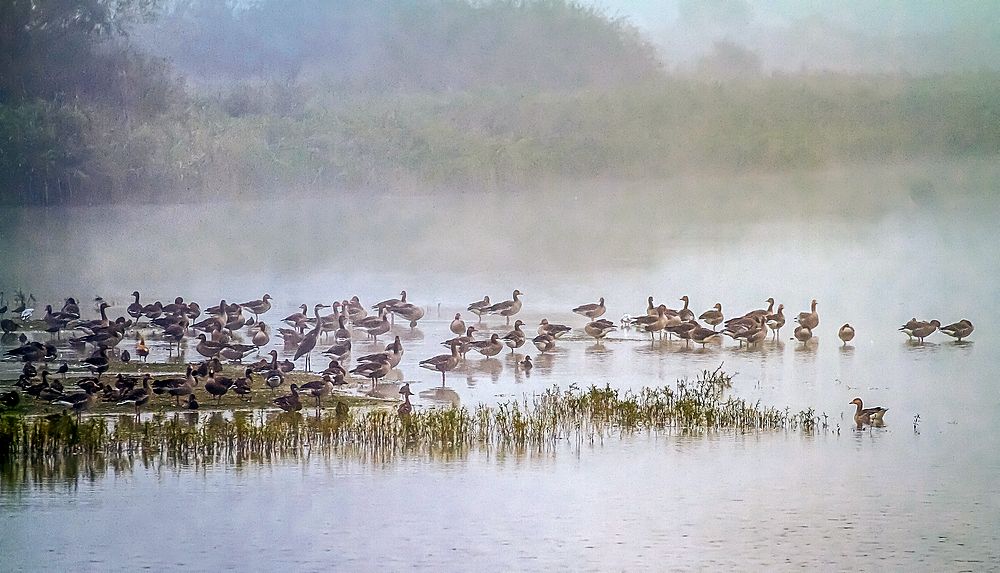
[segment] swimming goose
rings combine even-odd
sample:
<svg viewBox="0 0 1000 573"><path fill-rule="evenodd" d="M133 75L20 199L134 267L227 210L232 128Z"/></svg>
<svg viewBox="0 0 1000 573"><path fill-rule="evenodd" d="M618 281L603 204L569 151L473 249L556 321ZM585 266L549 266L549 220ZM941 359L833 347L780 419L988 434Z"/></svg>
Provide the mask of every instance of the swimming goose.
<svg viewBox="0 0 1000 573"><path fill-rule="evenodd" d="M504 335L501 339L507 347L511 348L511 352L513 355L515 349L520 348L525 343L526 337L525 333L520 328L525 324L519 319L515 321L513 330Z"/></svg>
<svg viewBox="0 0 1000 573"><path fill-rule="evenodd" d="M813 331L819 324L819 317L816 311L817 303L816 298L811 301L811 312L802 312L797 316L796 321L801 325Z"/></svg>
<svg viewBox="0 0 1000 573"><path fill-rule="evenodd" d="M855 329L846 322L839 330L838 334L839 338L843 341L843 345L846 346L855 336Z"/></svg>
<svg viewBox="0 0 1000 573"><path fill-rule="evenodd" d="M850 404L856 405L856 411L853 417L859 430L865 425L870 425L876 427L884 427L883 418L888 409L882 407L868 408L864 408L862 399L859 397L852 400Z"/></svg>
<svg viewBox="0 0 1000 573"><path fill-rule="evenodd" d="M410 401L410 397L412 393L409 386L409 383L405 383L399 390L399 394L404 395L404 403L397 408L397 411L400 416L408 416L412 411L412 405Z"/></svg>
<svg viewBox="0 0 1000 573"><path fill-rule="evenodd" d="M973 324L968 319L963 319L958 322L944 326L939 328L941 332L949 336L956 338L959 343L964 338L968 337L974 330Z"/></svg>
<svg viewBox="0 0 1000 573"><path fill-rule="evenodd" d="M766 325L773 331L775 340L779 337L780 330L785 324L786 320L783 314L783 304L779 304L778 307L777 312L766 316Z"/></svg>
<svg viewBox="0 0 1000 573"><path fill-rule="evenodd" d="M506 324L509 325L510 317L518 313L522 307L522 302L519 297L524 295L519 290L515 289L512 294L512 300L503 301L490 306L486 311L490 314L499 314L502 316L506 317Z"/></svg>
<svg viewBox="0 0 1000 573"><path fill-rule="evenodd" d="M458 343L454 341L450 343L451 353L449 354L438 355L420 362L418 366L431 370L435 370L441 372L442 380L442 386L444 386L446 372L454 369L458 363Z"/></svg>
<svg viewBox="0 0 1000 573"><path fill-rule="evenodd" d="M301 403L298 392L298 387L295 383L290 386L291 394L279 397L274 399L273 402L276 406L286 412L296 412L302 409Z"/></svg>
<svg viewBox="0 0 1000 573"><path fill-rule="evenodd" d="M466 328L465 322L461 318L461 313L456 313L454 318L452 322L450 323L449 328L452 333L456 335L461 335L465 332Z"/></svg>
<svg viewBox="0 0 1000 573"><path fill-rule="evenodd" d="M592 321L605 314L606 310L604 297L600 297L599 302L595 304L593 303L581 305L571 310L575 313L591 319Z"/></svg>
<svg viewBox="0 0 1000 573"><path fill-rule="evenodd" d="M490 357L495 356L501 352L505 344L499 341L499 334L493 333L489 340L472 342L472 347L481 354L486 357Z"/></svg>
<svg viewBox="0 0 1000 573"><path fill-rule="evenodd" d="M537 334L547 334L551 335L555 338L560 338L572 329L565 325L548 323L550 322L544 317L537 328Z"/></svg>
<svg viewBox="0 0 1000 573"><path fill-rule="evenodd" d="M585 325L584 330L585 333L599 341L603 339L612 331L617 329L614 323L609 320L603 319L592 321Z"/></svg>
<svg viewBox="0 0 1000 573"><path fill-rule="evenodd" d="M490 299L487 294L481 301L474 302L468 305L467 310L478 316L480 323L482 320L482 315L487 314L487 310L491 305Z"/></svg>
<svg viewBox="0 0 1000 573"><path fill-rule="evenodd" d="M800 341L805 346L812 337L812 333L811 329L805 326L800 325L796 327L793 334L796 340Z"/></svg>
<svg viewBox="0 0 1000 573"><path fill-rule="evenodd" d="M697 318L712 326L714 331L716 326L722 323L724 319L721 303L716 303L713 308L704 312Z"/></svg>

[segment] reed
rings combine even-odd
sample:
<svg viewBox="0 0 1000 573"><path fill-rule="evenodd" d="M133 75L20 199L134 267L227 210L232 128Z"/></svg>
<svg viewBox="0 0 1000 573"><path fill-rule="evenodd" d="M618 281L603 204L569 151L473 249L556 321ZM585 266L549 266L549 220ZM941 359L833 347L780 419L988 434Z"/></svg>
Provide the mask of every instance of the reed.
<svg viewBox="0 0 1000 573"><path fill-rule="evenodd" d="M462 451L470 449L550 451L565 443L593 443L613 435L624 435L640 432L702 432L721 431L752 432L786 430L809 432L827 428L827 420L810 409L795 414L726 394L733 378L719 369L703 372L693 380L679 380L675 385L632 391L601 387L559 389L556 385L534 396L490 406L426 409L402 417L390 408L336 408L312 416L264 411L213 412L208 414L158 413L143 421L124 415L113 417L90 416L78 423L68 414L34 418L14 415L0 417L0 463L40 463L71 454L111 456L159 456L178 463L222 461L267 460L279 456L294 456L350 450L376 456L389 456L408 451Z"/></svg>

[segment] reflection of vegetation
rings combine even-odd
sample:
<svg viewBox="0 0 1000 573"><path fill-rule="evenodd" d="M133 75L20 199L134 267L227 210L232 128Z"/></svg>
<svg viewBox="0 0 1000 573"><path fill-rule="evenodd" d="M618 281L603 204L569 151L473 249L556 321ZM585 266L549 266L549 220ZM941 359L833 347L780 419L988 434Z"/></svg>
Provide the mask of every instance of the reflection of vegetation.
<svg viewBox="0 0 1000 573"><path fill-rule="evenodd" d="M646 431L696 431L727 430L745 432L795 429L809 432L826 427L826 422L811 410L793 414L726 395L732 379L720 370L703 373L696 381L679 380L675 386L622 392L609 387L562 391L553 387L529 402L512 401L491 407L432 409L401 416L391 409L341 410L318 416L233 412L231 419L218 412L199 422L196 414L159 415L140 423L128 415L115 418L92 417L77 425L71 416L28 418L17 416L0 416L0 464L35 464L73 454L88 456L157 456L174 463L238 460L267 460L279 456L349 450L380 457L411 451L464 451L475 448L509 450L551 451L561 443L591 443L613 434Z"/></svg>
<svg viewBox="0 0 1000 573"><path fill-rule="evenodd" d="M827 164L962 155L995 156L1000 147L1000 75L988 73L915 78L812 75L763 77L739 72L760 65L751 56L722 43L704 62L703 75L682 77L663 75L646 45L628 24L561 0L530 2L440 2L425 14L407 2L347 2L351 9L333 10L327 2L303 2L295 8L316 15L308 25L286 13L286 3L262 2L243 14L216 13L221 3L184 2L163 21L164 43L188 29L196 44L238 46L243 59L180 62L189 73L218 74L232 82L191 95L180 91L167 66L128 47L114 32L145 14L146 1L118 0L119 10L86 12L101 25L78 26L71 19L58 37L37 20L63 21L62 12L41 10L30 17L6 5L0 15L22 26L0 26L0 53L8 48L20 57L0 59L0 203L48 203L207 197L223 189L268 195L273 189L456 185L501 188L554 179L660 177L693 170L736 171L811 168ZM318 26L336 30L360 20L366 23L351 42L337 35L314 37ZM47 0L39 6L105 6L92 0ZM267 41L245 31L265 25ZM308 39L326 51L308 52Z"/></svg>

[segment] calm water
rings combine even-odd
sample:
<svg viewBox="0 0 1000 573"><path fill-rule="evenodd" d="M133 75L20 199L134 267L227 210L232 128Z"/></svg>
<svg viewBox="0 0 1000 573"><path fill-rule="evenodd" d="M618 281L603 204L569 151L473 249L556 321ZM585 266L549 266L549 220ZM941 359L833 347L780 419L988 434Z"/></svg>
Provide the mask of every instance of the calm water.
<svg viewBox="0 0 1000 573"><path fill-rule="evenodd" d="M418 566L449 569L656 569L793 567L979 570L1000 568L1000 444L994 430L1000 415L1000 397L993 380L998 352L993 326L1000 318L995 293L999 272L994 179L948 173L914 187L906 175L858 177L840 199L825 199L826 190L846 181L754 180L746 184L762 201L698 199L683 185L663 190L588 189L560 200L522 194L506 199L482 196L359 199L351 204L296 202L285 205L158 209L156 217L113 208L109 235L91 231L98 209L63 212L16 211L4 227L3 286L31 288L42 301L100 294L123 305L136 287L146 302L181 295L206 305L270 294L278 300L265 320L273 325L300 303L331 302L357 293L368 304L406 291L429 311L416 329L396 326L407 352L393 380L412 380L418 409L454 400L466 405L522 397L554 384L630 388L664 384L720 366L736 374L733 392L771 406L814 409L829 419L830 429L816 436L793 433L630 436L539 457L477 452L448 459L413 457L380 463L347 457L315 457L268 464L176 466L154 464L84 470L70 478L39 478L25 472L0 480L3 570L260 566L284 563L351 570ZM822 322L808 348L789 340L791 328L756 350L739 349L729 341L701 349L624 332L600 345L571 332L548 357L524 347L537 361L529 377L516 370L508 351L492 360L471 355L440 391L440 376L415 364L440 352L453 314L486 294L503 301L514 287L526 292L523 317L531 334L542 316L580 329L586 321L568 309L606 296L610 320L644 311L646 295L676 308L687 293L697 314L719 301L730 316L763 306L768 295L785 304L789 321L816 297ZM970 342L959 345L936 333L922 346L909 344L897 327L913 316L950 322L969 317L977 326ZM890 408L885 429L851 430L851 398ZM775 200L799 188L811 196L788 213ZM835 332L846 321L859 331L851 347L842 348ZM501 333L509 330L494 316L483 327ZM48 245L43 252L27 250L34 238ZM375 347L356 340L355 356ZM177 228L151 222L186 221Z"/></svg>

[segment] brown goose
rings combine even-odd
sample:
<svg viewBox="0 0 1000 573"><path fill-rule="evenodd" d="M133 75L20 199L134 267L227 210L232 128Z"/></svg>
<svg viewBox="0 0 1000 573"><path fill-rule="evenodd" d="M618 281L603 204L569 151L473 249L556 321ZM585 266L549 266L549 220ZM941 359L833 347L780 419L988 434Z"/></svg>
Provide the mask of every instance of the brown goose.
<svg viewBox="0 0 1000 573"><path fill-rule="evenodd" d="M519 297L524 295L521 291L515 289L512 294L512 300L503 301L490 306L487 310L488 314L497 314L506 317L506 324L510 325L510 317L517 314L522 309L522 302Z"/></svg>
<svg viewBox="0 0 1000 573"><path fill-rule="evenodd" d="M918 339L920 344L923 344L925 338L938 329L941 325L938 320L932 320L929 322L921 323L908 334L912 334L913 337Z"/></svg>
<svg viewBox="0 0 1000 573"><path fill-rule="evenodd" d="M254 313L255 320L259 320L259 315L265 313L271 309L271 296L266 293L262 297L262 299L250 301L241 304L240 306L248 309L253 315Z"/></svg>
<svg viewBox="0 0 1000 573"><path fill-rule="evenodd" d="M416 327L418 321L424 316L425 312L422 307L409 303L400 303L389 309L393 315L397 315L409 322L409 326L412 328Z"/></svg>
<svg viewBox="0 0 1000 573"><path fill-rule="evenodd" d="M573 329L567 325L549 323L547 319L543 317L537 329L537 334L547 334L551 335L555 338L560 338L571 330Z"/></svg>
<svg viewBox="0 0 1000 573"><path fill-rule="evenodd" d="M716 303L713 308L702 313L698 318L713 327L713 330L718 325L722 323L724 319L721 303Z"/></svg>
<svg viewBox="0 0 1000 573"><path fill-rule="evenodd" d="M753 310L743 315L743 316L727 320L724 324L727 326L736 321L743 319L751 319L759 317L766 317L772 313L775 302L772 296L765 300L769 306L765 309L759 309Z"/></svg>
<svg viewBox="0 0 1000 573"><path fill-rule="evenodd" d="M693 312L689 308L689 299L687 295L683 295L679 300L683 301L684 305L682 309L678 312L679 317L682 321L687 322L695 319Z"/></svg>
<svg viewBox="0 0 1000 573"><path fill-rule="evenodd" d="M141 388L134 388L122 397L122 400L117 403L118 406L129 404L134 406L136 418L140 413L140 408L149 401L151 392L150 389L150 379L147 373L143 378Z"/></svg>
<svg viewBox="0 0 1000 573"><path fill-rule="evenodd" d="M816 310L817 304L816 298L811 301L811 308L810 312L802 312L797 316L796 321L801 325L813 331L819 324L819 317Z"/></svg>
<svg viewBox="0 0 1000 573"><path fill-rule="evenodd" d="M134 319L137 320L142 316L143 312L143 305L139 302L140 294L138 291L134 291L132 294L135 300L126 308L126 313Z"/></svg>
<svg viewBox="0 0 1000 573"><path fill-rule="evenodd" d="M505 344L499 340L499 335L495 333L491 335L490 340L482 341L477 341L472 343L473 348L485 357L490 357L495 356L501 352Z"/></svg>
<svg viewBox="0 0 1000 573"><path fill-rule="evenodd" d="M464 359L474 340L473 333L477 330L473 325L466 328L466 334L462 336L456 337L443 342L442 343L443 346L449 347L453 344L457 345L459 353L462 357Z"/></svg>
<svg viewBox="0 0 1000 573"><path fill-rule="evenodd" d="M514 329L506 334L501 339L505 345L511 349L511 353L513 354L515 349L520 348L525 342L526 336L521 327L525 324L519 319L514 322Z"/></svg>
<svg viewBox="0 0 1000 573"><path fill-rule="evenodd" d="M291 393L274 399L273 402L276 406L286 412L295 412L300 411L302 407L298 391L298 387L295 383L290 386Z"/></svg>
<svg viewBox="0 0 1000 573"><path fill-rule="evenodd" d="M856 411L854 415L854 419L859 430L865 425L870 425L876 427L884 427L883 418L888 409L882 407L868 408L864 408L862 399L858 397L852 400L850 404L856 405Z"/></svg>
<svg viewBox="0 0 1000 573"><path fill-rule="evenodd" d="M847 343L851 341L855 336L855 329L846 323L839 329L838 334L839 338L843 341L843 345L847 347Z"/></svg>
<svg viewBox="0 0 1000 573"><path fill-rule="evenodd" d="M968 319L963 319L958 322L946 326L940 327L940 332L957 339L958 342L961 342L963 338L967 338L974 330L973 324Z"/></svg>
<svg viewBox="0 0 1000 573"><path fill-rule="evenodd" d="M554 350L556 346L556 338L549 334L541 334L533 338L533 343L540 352L546 352Z"/></svg>
<svg viewBox="0 0 1000 573"><path fill-rule="evenodd" d="M451 354L438 355L420 362L418 366L431 370L435 370L441 372L443 386L445 382L445 373L455 368L458 363L458 342L450 342Z"/></svg>
<svg viewBox="0 0 1000 573"><path fill-rule="evenodd" d="M491 305L490 297L487 295L480 301L472 302L466 309L479 317L479 323L482 319L482 316L488 312L487 310Z"/></svg>
<svg viewBox="0 0 1000 573"><path fill-rule="evenodd" d="M661 332L662 339L662 330L667 326L668 320L666 316L666 306L661 304L656 309L656 316L647 315L634 318L631 324L635 326L641 331L649 332L651 336L651 342L654 341L654 332ZM650 296L650 301L653 299Z"/></svg>
<svg viewBox="0 0 1000 573"><path fill-rule="evenodd" d="M297 326L300 322L304 321L308 318L305 313L308 309L308 306L306 304L302 304L297 308L301 308L301 312L294 313L286 317L282 320L292 326Z"/></svg>
<svg viewBox="0 0 1000 573"><path fill-rule="evenodd" d="M812 337L812 333L811 329L805 326L800 325L796 327L793 334L794 334L795 339L803 343L804 347Z"/></svg>
<svg viewBox="0 0 1000 573"><path fill-rule="evenodd" d="M599 302L581 305L571 310L575 313L591 319L592 321L605 314L606 310L604 297L600 297Z"/></svg>
<svg viewBox="0 0 1000 573"><path fill-rule="evenodd" d="M462 319L460 313L456 313L454 318L452 322L450 323L449 328L452 333L456 335L461 335L465 332L466 328L466 324Z"/></svg>
<svg viewBox="0 0 1000 573"><path fill-rule="evenodd" d="M387 333L391 327L390 321L387 317L387 310L381 309L379 317L369 317L355 323L355 326L367 332L368 337L375 341L379 335Z"/></svg>
<svg viewBox="0 0 1000 573"><path fill-rule="evenodd" d="M316 399L316 409L321 408L322 398L331 394L334 387L332 379L329 374L323 374L321 379L307 382L298 387L298 389L310 395Z"/></svg>
<svg viewBox="0 0 1000 573"><path fill-rule="evenodd" d="M715 339L722 336L722 333L715 330L702 327L696 327L689 332L690 339L695 341L703 346Z"/></svg>
<svg viewBox="0 0 1000 573"><path fill-rule="evenodd" d="M614 323L609 320L604 319L600 319L588 323L584 328L584 332L588 335L600 341L606 337L611 332L617 329Z"/></svg>
<svg viewBox="0 0 1000 573"><path fill-rule="evenodd" d="M780 330L785 324L786 320L783 314L783 304L779 304L777 312L766 316L766 324L773 331L775 340L779 337Z"/></svg>

